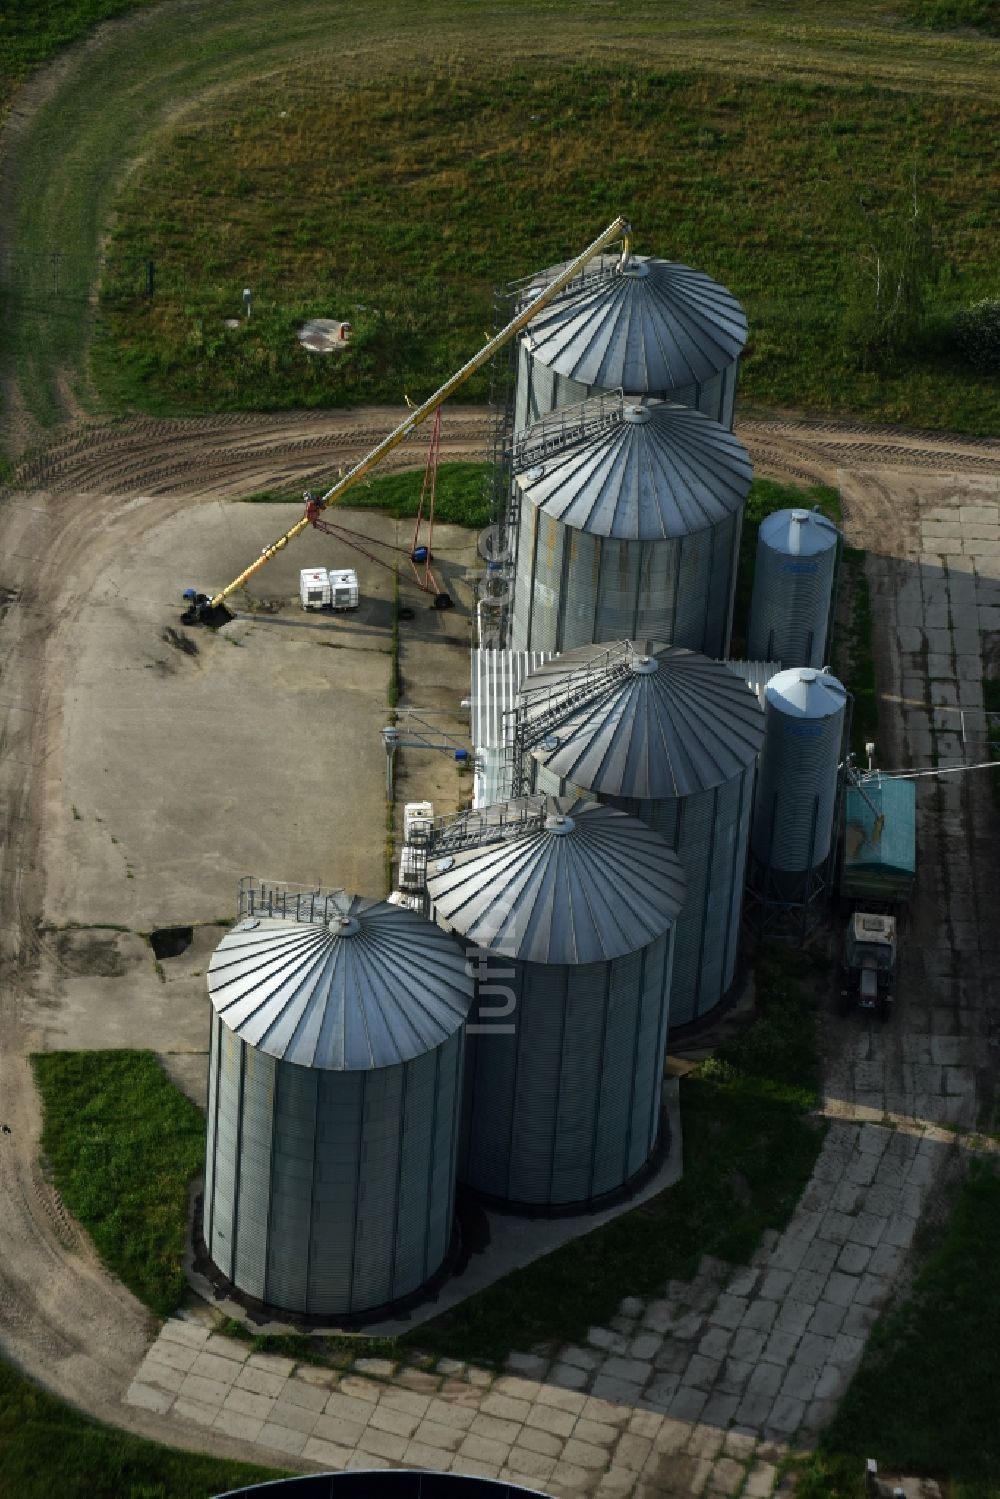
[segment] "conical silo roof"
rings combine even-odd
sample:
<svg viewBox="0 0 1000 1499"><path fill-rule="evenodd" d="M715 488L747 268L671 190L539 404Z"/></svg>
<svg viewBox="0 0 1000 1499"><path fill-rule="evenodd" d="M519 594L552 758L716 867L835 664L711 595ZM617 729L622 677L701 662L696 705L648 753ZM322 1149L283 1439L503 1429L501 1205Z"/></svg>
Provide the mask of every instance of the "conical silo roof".
<svg viewBox="0 0 1000 1499"><path fill-rule="evenodd" d="M772 677L765 690L765 702L775 710L788 717L817 720L831 717L844 710L848 691L833 674L811 668L796 667L781 672Z"/></svg>
<svg viewBox="0 0 1000 1499"><path fill-rule="evenodd" d="M833 522L819 512L802 509L787 509L774 512L761 523L759 534L761 540L774 551L793 556L810 557L828 551L836 545L840 532Z"/></svg>
<svg viewBox="0 0 1000 1499"><path fill-rule="evenodd" d="M532 746L532 756L552 773L599 795L655 800L679 798L721 786L754 762L764 740L764 715L755 694L725 665L695 652L646 640L621 643L620 647L586 646L561 655L526 678L520 700L529 734L533 716L545 714L545 736ZM566 700L565 717L558 716L559 700Z"/></svg>
<svg viewBox="0 0 1000 1499"><path fill-rule="evenodd" d="M626 396L618 419L586 429L587 401L578 407L583 435L562 448L532 460L532 436L553 425L552 417L527 431L521 445L525 465L515 472L516 482L526 498L564 524L593 534L627 540L654 541L679 537L716 525L742 509L750 489L753 471L749 454L736 436L695 409L654 399ZM565 413L557 412L555 420L565 422Z"/></svg>
<svg viewBox="0 0 1000 1499"><path fill-rule="evenodd" d="M608 273L562 295L529 324L527 336L533 357L558 373L586 385L640 391L665 391L703 382L735 362L745 344L748 332L746 314L731 293L704 273L675 262L647 256L630 256L624 267L615 257L603 257L600 268Z"/></svg>
<svg viewBox="0 0 1000 1499"><path fill-rule="evenodd" d="M208 986L212 1005L227 1026L249 1044L275 1058L304 1066L336 1071L370 1070L404 1063L440 1046L464 1023L474 988L461 950L442 930L411 910L346 894L338 902L342 913L327 923L304 923L272 918L249 918L224 936L209 965Z"/></svg>
<svg viewBox="0 0 1000 1499"><path fill-rule="evenodd" d="M609 961L638 951L667 933L683 906L685 879L679 860L660 835L632 818L594 801L550 797L518 799L487 810L486 817L502 824L524 806L537 806L539 817L508 836L429 861L427 887L436 914L471 944L528 962L571 965Z"/></svg>

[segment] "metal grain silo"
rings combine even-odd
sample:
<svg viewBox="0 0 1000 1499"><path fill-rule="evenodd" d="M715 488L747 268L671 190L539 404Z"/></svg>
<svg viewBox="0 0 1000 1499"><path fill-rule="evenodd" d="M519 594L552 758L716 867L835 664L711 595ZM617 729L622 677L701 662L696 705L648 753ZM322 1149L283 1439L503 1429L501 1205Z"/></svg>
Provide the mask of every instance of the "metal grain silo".
<svg viewBox="0 0 1000 1499"><path fill-rule="evenodd" d="M817 511L791 509L775 512L763 520L759 531L747 636L747 654L749 658L780 662L785 669L799 666L820 668L825 664L828 632L840 533L833 523Z"/></svg>
<svg viewBox="0 0 1000 1499"><path fill-rule="evenodd" d="M685 904L676 924L670 1000L672 1026L700 1020L724 998L735 976L756 762L764 735L764 716L755 694L723 663L650 640L582 648L559 657L531 675L521 689L513 752L539 791L593 796L636 817L662 835L679 856L688 883Z"/></svg>
<svg viewBox="0 0 1000 1499"><path fill-rule="evenodd" d="M212 1009L204 1236L212 1260L242 1292L275 1307L311 1314L346 1315L393 1303L419 1289L440 1267L451 1244L465 1021L473 990L461 949L423 917L391 904L341 894L333 920L307 923L262 917L243 921L222 940L209 965L208 983Z"/></svg>
<svg viewBox="0 0 1000 1499"><path fill-rule="evenodd" d="M672 954L672 928L683 901L684 876L676 857L659 836L643 825L595 802L529 797L469 815L449 849L430 854L427 886L435 919L462 937L478 962L476 1011L470 1016L460 1180L484 1195L513 1204L553 1207L586 1204L622 1188L646 1165L659 1137L668 1009L663 997Z"/></svg>
<svg viewBox="0 0 1000 1499"><path fill-rule="evenodd" d="M523 434L514 447L514 483L517 493L517 547L510 643L514 650L565 651L594 642L647 637L718 656L727 655L743 511L753 475L749 455L735 436L693 409L656 400L602 397L548 418Z"/></svg>
<svg viewBox="0 0 1000 1499"><path fill-rule="evenodd" d="M585 272L531 322L519 343L515 419L515 433L555 408L578 402L599 391L618 388L667 399L696 408L731 430L740 355L747 338L747 316L732 294L704 273L675 262L629 254L596 257ZM532 279L539 287L552 279L557 267Z"/></svg>
<svg viewBox="0 0 1000 1499"><path fill-rule="evenodd" d="M765 691L765 738L751 835L751 881L764 900L804 909L822 887L822 871L830 856L848 695L843 685L832 675L809 668L792 668L773 676Z"/></svg>

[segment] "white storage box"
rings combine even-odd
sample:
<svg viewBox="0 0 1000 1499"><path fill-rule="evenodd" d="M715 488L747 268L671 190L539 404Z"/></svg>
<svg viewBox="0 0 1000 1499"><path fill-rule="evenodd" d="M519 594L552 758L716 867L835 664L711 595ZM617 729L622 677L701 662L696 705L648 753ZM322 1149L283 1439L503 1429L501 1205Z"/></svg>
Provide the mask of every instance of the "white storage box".
<svg viewBox="0 0 1000 1499"><path fill-rule="evenodd" d="M300 570L300 595L301 607L305 610L309 610L329 608L331 603L331 585L327 570L323 568L310 568Z"/></svg>
<svg viewBox="0 0 1000 1499"><path fill-rule="evenodd" d="M416 893L409 893L396 889L387 898L388 903L417 912L419 914L424 914L424 896Z"/></svg>
<svg viewBox="0 0 1000 1499"><path fill-rule="evenodd" d="M404 807L404 844L422 843L421 835L429 833L434 816L434 805L428 801L406 803Z"/></svg>
<svg viewBox="0 0 1000 1499"><path fill-rule="evenodd" d="M329 607L335 610L347 610L359 608L359 588L356 570L350 569L336 569L328 571L329 597Z"/></svg>
<svg viewBox="0 0 1000 1499"><path fill-rule="evenodd" d="M424 851L404 846L400 857L399 874L399 885L402 891L411 892L422 892L426 885L426 855Z"/></svg>

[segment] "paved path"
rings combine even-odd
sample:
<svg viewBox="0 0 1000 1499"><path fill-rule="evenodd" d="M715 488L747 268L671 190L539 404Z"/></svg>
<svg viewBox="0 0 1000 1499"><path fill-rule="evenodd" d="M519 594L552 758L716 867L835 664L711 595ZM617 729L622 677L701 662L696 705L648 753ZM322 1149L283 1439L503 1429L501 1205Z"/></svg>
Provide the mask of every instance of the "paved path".
<svg viewBox="0 0 1000 1499"><path fill-rule="evenodd" d="M383 1360L360 1359L346 1372L322 1370L266 1355L248 1356L247 1345L211 1333L211 1314L170 1320L151 1349L125 1398L131 1403L198 1422L265 1450L254 1455L274 1463L276 1454L330 1468L400 1464L536 1483L554 1495L627 1495L641 1483L650 1493L770 1494L781 1443L813 1434L828 1420L860 1357L866 1336L900 1269L942 1152L952 1147L875 1124L832 1123L811 1182L784 1235L768 1237L749 1268L735 1270L706 1260L695 1283L675 1283L662 1301L626 1300L610 1327L592 1329L586 1345L563 1347L551 1358L515 1353L504 1376L445 1360L430 1368L401 1368Z"/></svg>

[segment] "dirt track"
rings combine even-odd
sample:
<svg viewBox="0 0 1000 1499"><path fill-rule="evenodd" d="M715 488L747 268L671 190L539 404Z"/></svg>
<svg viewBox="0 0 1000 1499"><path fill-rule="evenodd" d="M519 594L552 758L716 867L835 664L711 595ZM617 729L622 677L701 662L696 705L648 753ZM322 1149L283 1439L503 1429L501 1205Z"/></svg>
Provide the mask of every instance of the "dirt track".
<svg viewBox="0 0 1000 1499"><path fill-rule="evenodd" d="M21 467L0 501L0 707L3 713L0 793L4 831L0 860L0 934L3 968L0 1008L0 1118L12 1131L0 1141L0 1349L44 1385L102 1420L203 1450L205 1431L121 1404L122 1395L153 1331L150 1317L132 1297L103 1272L37 1168L40 1117L26 1057L20 1001L31 988L44 879L38 853L51 794L47 757L64 690L72 675L74 623L111 548L138 541L146 524L141 506L130 514L129 498L159 494L161 516L258 489L320 485L398 420L397 412L373 409L354 413L222 418L180 422L146 421L76 432ZM778 420L746 422L739 429L762 475L834 482L849 469L847 529L849 542L870 548L876 569L914 546L893 500L892 470L905 470L910 490L923 474L1000 474L1000 443L889 429ZM461 408L445 417L444 456L481 457L489 418L485 409ZM238 1457L239 1445L215 1433L211 1449ZM417 444L398 463L423 461ZM903 1044L895 1031L886 1044ZM113 541L106 528L116 518Z"/></svg>

